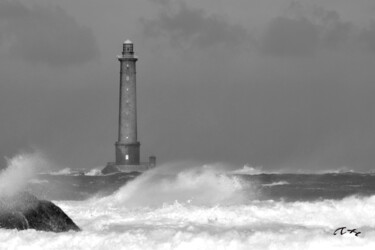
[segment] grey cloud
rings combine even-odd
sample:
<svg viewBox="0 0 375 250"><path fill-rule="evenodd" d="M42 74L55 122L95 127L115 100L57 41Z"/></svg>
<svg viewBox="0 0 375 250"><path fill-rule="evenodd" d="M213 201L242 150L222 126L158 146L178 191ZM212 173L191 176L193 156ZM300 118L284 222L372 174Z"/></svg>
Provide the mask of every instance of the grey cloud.
<svg viewBox="0 0 375 250"><path fill-rule="evenodd" d="M169 0L148 0L151 2L158 3L156 4L166 5L170 4L171 1Z"/></svg>
<svg viewBox="0 0 375 250"><path fill-rule="evenodd" d="M351 36L355 34L353 32L355 28L351 22L341 20L341 18L338 12L330 10L326 10L321 7L317 7L313 9L313 14L316 18L318 23L321 35L321 45L332 48L336 46L344 43L350 39L350 35Z"/></svg>
<svg viewBox="0 0 375 250"><path fill-rule="evenodd" d="M204 48L220 44L229 45L238 45L246 38L247 32L245 28L240 25L228 23L225 19L220 16L214 15L207 15L204 10L191 8L184 4L180 4L177 12L171 13L165 10L161 11L156 20L142 20L144 36L151 37L163 36L168 38L173 46L188 46L192 45Z"/></svg>
<svg viewBox="0 0 375 250"><path fill-rule="evenodd" d="M305 56L314 54L319 49L331 49L347 42L352 34L353 26L350 22L342 21L339 15L336 11L328 11L322 8L314 8L310 16L305 14L303 17L297 15L297 17L277 17L271 20L260 39L260 49L265 54L276 56Z"/></svg>
<svg viewBox="0 0 375 250"><path fill-rule="evenodd" d="M375 52L375 21L374 21L369 25L370 26L361 30L359 37L360 42L364 44L365 46L365 48L367 48Z"/></svg>
<svg viewBox="0 0 375 250"><path fill-rule="evenodd" d="M289 55L295 56L311 54L317 49L319 38L319 31L316 25L312 24L309 20L305 19L305 18L298 20L282 17L279 17L272 20L269 25L265 33L261 39L261 49L264 54L274 55L278 56Z"/></svg>
<svg viewBox="0 0 375 250"><path fill-rule="evenodd" d="M30 8L17 1L0 1L0 20L2 24L0 27L0 42L9 39L10 43L10 53L23 59L28 61L45 63L56 66L88 62L98 55L98 48L91 29L79 25L74 18L70 16L61 8L48 8L36 5Z"/></svg>
<svg viewBox="0 0 375 250"><path fill-rule="evenodd" d="M323 46L331 48L333 48L341 44L343 44L350 39L351 34L353 26L350 22L341 22L339 21L334 24L333 24L331 28L327 30L323 33L323 36L321 41Z"/></svg>

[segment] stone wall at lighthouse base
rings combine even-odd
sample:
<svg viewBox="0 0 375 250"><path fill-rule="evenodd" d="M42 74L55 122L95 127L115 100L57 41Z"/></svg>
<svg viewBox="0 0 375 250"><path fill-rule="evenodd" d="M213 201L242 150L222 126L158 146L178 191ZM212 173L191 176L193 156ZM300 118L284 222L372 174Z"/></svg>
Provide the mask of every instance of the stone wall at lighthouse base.
<svg viewBox="0 0 375 250"><path fill-rule="evenodd" d="M151 156L150 158L150 162L142 163L141 163L138 165L119 165L114 162L108 162L106 166L101 170L102 174L108 174L122 172L130 173L131 172L144 172L155 167L156 164L155 159L156 161L155 157Z"/></svg>

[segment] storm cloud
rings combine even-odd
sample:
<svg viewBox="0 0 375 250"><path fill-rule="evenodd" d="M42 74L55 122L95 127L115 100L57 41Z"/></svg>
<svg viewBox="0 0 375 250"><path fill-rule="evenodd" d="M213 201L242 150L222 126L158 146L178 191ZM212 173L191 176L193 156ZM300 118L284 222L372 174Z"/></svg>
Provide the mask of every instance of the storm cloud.
<svg viewBox="0 0 375 250"><path fill-rule="evenodd" d="M136 1L117 1L81 0L79 4L74 1L42 0L28 0L8 1L0 0L0 118L1 157L14 155L20 150L35 146L61 166L75 168L102 166L113 159L117 128L119 65L115 55L121 53L122 40L133 40L137 57L137 89L138 125L142 159L155 154L159 163L191 159L206 162L226 162L241 165L246 163L263 166L265 170L315 171L344 167L360 171L367 171L373 169L375 141L375 97L375 56L375 26L373 22L373 1L351 1L297 0L292 5L290 0L219 1L215 0L193 1L152 0Z"/></svg>
<svg viewBox="0 0 375 250"><path fill-rule="evenodd" d="M59 7L47 7L35 4L31 8L18 1L14 1L0 0L0 40L2 47L7 46L7 51L13 55L28 61L33 62L43 63L54 66L84 63L93 59L98 55L98 49L95 38L91 29L78 24L73 17L68 15L65 10Z"/></svg>
<svg viewBox="0 0 375 250"><path fill-rule="evenodd" d="M204 48L221 44L227 46L235 46L245 41L247 34L247 30L239 24L232 24L219 15L209 15L204 11L206 10L189 7L187 4L181 3L175 11L169 11L165 8L161 11L159 13L156 19L152 20L142 19L144 36L149 37L156 37L160 36L165 37L169 40L171 44L175 46ZM164 0L163 4L167 4Z"/></svg>
<svg viewBox="0 0 375 250"><path fill-rule="evenodd" d="M365 46L365 48L367 48L375 52L375 20L368 26L370 27L363 28L363 29L360 34L359 39Z"/></svg>
<svg viewBox="0 0 375 250"><path fill-rule="evenodd" d="M302 15L298 14L293 16L281 16L273 18L266 27L261 37L259 42L262 53L275 56L305 56L312 55L318 51L316 50L329 49L333 49L347 42L355 34L353 25L347 21L342 21L339 14L335 11L329 11L322 8L312 7L309 15ZM299 8L296 12L301 10Z"/></svg>
<svg viewBox="0 0 375 250"><path fill-rule="evenodd" d="M317 49L318 45L319 37L319 30L317 26L313 24L305 18L297 20L284 17L278 17L271 21L261 41L261 49L263 53L267 54L280 56L287 55L297 56L301 55L305 55L313 53Z"/></svg>

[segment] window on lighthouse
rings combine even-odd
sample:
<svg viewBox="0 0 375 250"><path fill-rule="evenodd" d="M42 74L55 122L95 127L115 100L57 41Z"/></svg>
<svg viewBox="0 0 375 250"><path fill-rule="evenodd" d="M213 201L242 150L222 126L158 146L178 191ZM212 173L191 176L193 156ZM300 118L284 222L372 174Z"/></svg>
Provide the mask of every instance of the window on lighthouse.
<svg viewBox="0 0 375 250"><path fill-rule="evenodd" d="M125 159L128 160L129 160L129 156L130 155L126 154Z"/></svg>
<svg viewBox="0 0 375 250"><path fill-rule="evenodd" d="M126 76L126 81L129 81L129 76Z"/></svg>

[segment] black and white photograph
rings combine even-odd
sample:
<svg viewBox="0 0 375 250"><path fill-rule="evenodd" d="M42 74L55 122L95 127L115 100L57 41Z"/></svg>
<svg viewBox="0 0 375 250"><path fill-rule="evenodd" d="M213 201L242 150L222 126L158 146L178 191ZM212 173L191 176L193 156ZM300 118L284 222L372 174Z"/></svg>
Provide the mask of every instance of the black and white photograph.
<svg viewBox="0 0 375 250"><path fill-rule="evenodd" d="M0 0L0 250L250 250L313 250L375 250L375 0L367 0L78 0Z"/></svg>

